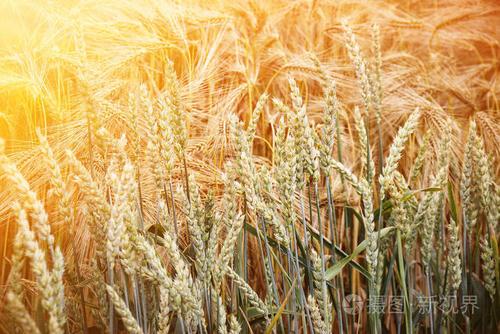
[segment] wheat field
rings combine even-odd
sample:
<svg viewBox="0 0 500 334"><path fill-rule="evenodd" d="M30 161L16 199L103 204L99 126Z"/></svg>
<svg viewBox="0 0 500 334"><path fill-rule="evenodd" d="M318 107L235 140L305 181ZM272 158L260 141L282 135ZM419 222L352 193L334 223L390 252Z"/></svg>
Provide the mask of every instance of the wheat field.
<svg viewBox="0 0 500 334"><path fill-rule="evenodd" d="M500 79L500 3L483 0L438 1L284 0L0 0L0 265L0 333L151 333L318 333L495 333L500 331L500 258L498 247L500 212Z"/></svg>

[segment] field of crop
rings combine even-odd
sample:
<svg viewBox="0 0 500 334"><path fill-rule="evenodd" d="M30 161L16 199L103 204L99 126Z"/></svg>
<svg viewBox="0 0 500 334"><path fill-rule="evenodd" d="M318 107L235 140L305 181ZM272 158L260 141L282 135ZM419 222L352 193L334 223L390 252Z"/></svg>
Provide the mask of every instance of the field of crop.
<svg viewBox="0 0 500 334"><path fill-rule="evenodd" d="M500 213L500 2L481 0L437 1L285 0L0 0L0 233L0 334L127 333L139 334L332 333L495 333L500 331L500 258L498 245Z"/></svg>

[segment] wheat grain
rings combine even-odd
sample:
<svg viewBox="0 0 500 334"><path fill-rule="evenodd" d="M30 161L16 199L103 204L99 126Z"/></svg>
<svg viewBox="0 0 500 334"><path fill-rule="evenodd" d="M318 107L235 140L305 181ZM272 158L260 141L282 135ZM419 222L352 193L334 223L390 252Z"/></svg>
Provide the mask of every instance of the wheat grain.
<svg viewBox="0 0 500 334"><path fill-rule="evenodd" d="M217 295L216 299L217 307L216 311L217 313L218 333L224 334L228 333L227 329L226 318L226 311L221 297Z"/></svg>
<svg viewBox="0 0 500 334"><path fill-rule="evenodd" d="M17 220L19 228L22 234L26 256L30 258L31 262L31 267L36 279L42 297L40 302L49 315L49 320L48 327L51 333L63 333L63 327L66 320L64 310L64 288L62 280L62 276L64 271L64 264L62 254L57 246L52 253L54 263L52 272L49 269L43 251L35 237L35 235L30 229L26 212L19 205L15 205L14 209L17 215Z"/></svg>
<svg viewBox="0 0 500 334"><path fill-rule="evenodd" d="M123 301L114 288L106 284L106 290L117 312L120 316L128 332L134 334L142 334L143 332L136 320L132 315L126 304Z"/></svg>
<svg viewBox="0 0 500 334"><path fill-rule="evenodd" d="M372 24L371 28L372 38L372 51L374 58L374 65L373 74L368 76L370 82L371 94L373 101L375 111L376 121L380 125L382 117L382 103L383 93L381 73L382 61L381 49L380 32L380 27L376 24Z"/></svg>
<svg viewBox="0 0 500 334"><path fill-rule="evenodd" d="M320 153L320 160L323 173L328 176L330 175L331 165L331 158L333 153L336 125L337 121L337 116L340 110L340 103L338 100L336 92L336 84L331 80L324 91L324 101L325 105L323 115L323 129L321 138Z"/></svg>
<svg viewBox="0 0 500 334"><path fill-rule="evenodd" d="M485 285L484 285L492 300L494 299L496 293L495 276L495 260L493 250L487 238L480 239L480 244L482 264L483 277Z"/></svg>
<svg viewBox="0 0 500 334"><path fill-rule="evenodd" d="M37 197L36 193L31 189L29 184L20 172L15 164L11 162L5 154L4 148L5 142L0 138L0 168L12 184L18 195L21 199L23 207L28 211L34 225L34 227L41 239L46 241L52 250L54 246L54 239L51 233L51 228L49 224L47 212L46 214L43 204Z"/></svg>
<svg viewBox="0 0 500 334"><path fill-rule="evenodd" d="M241 333L242 329L235 315L231 314L229 317L229 334L237 334Z"/></svg>
<svg viewBox="0 0 500 334"><path fill-rule="evenodd" d="M414 226L417 227L422 224L421 230L422 240L421 250L423 265L429 265L431 257L432 247L434 239L434 233L436 220L439 215L439 201L440 193L428 193L420 203L415 218ZM442 167L434 177L431 183L434 186L441 188L447 177L447 169Z"/></svg>
<svg viewBox="0 0 500 334"><path fill-rule="evenodd" d="M183 192L181 195L183 198L184 207L188 210L187 215L187 226L191 236L191 240L195 251L195 260L199 279L205 284L207 283L209 278L207 258L205 252L205 243L203 239L204 227L202 226L203 222L202 201L200 195L198 185L197 185L193 175L190 175L189 179L190 189L189 187L190 195L189 194L190 202Z"/></svg>
<svg viewBox="0 0 500 334"><path fill-rule="evenodd" d="M361 94L365 109L365 115L368 115L371 107L372 101L371 87L369 77L367 65L365 60L362 55L360 47L353 32L351 27L349 27L346 21L342 21L342 27L344 31L344 40L348 51L349 57L354 65L357 77L359 81L361 88Z"/></svg>
<svg viewBox="0 0 500 334"><path fill-rule="evenodd" d="M419 110L417 109L411 114L404 125L398 131L396 135L390 148L389 155L386 160L383 169L382 174L379 178L379 182L381 186L380 193L382 194L380 195L383 199L385 193L385 189L389 188L391 183L393 180L393 174L396 170L404 148L405 144L412 133L416 130L420 116Z"/></svg>
<svg viewBox="0 0 500 334"><path fill-rule="evenodd" d="M327 289L326 281L324 277L324 273L322 261L314 249L312 250L313 268L313 275L314 281L313 283L315 288L314 293L314 298L320 308L321 316L324 322L324 328L327 333L331 331L331 323L330 316L332 312L332 306Z"/></svg>
<svg viewBox="0 0 500 334"><path fill-rule="evenodd" d="M490 170L490 166L486 152L485 152L483 140L478 135L475 138L475 149L474 147L475 160L477 164L476 174L479 180L481 210L486 216L488 224L495 230L498 223L497 216L498 218L498 208L495 204L493 195L494 191L493 187L494 185Z"/></svg>
<svg viewBox="0 0 500 334"><path fill-rule="evenodd" d="M477 221L478 213L479 209L477 203L476 197L477 197L478 186L474 177L476 164L474 151L475 147L476 125L474 121L471 121L470 123L468 136L464 152L463 165L460 186L460 193L462 201L462 205L464 214L465 222L470 233L473 229Z"/></svg>
<svg viewBox="0 0 500 334"><path fill-rule="evenodd" d="M176 74L172 61L168 60L166 64L165 79L166 94L165 99L165 103L169 110L167 114L172 132L174 141L173 141L175 152L180 160L183 158L187 143L188 133L187 134L186 116L187 114L181 100L180 92L181 86Z"/></svg>
<svg viewBox="0 0 500 334"><path fill-rule="evenodd" d="M90 173L80 161L75 156L72 151L68 150L67 149L66 154L73 172L72 179L78 184L86 202L89 206L91 210L91 217L90 221L94 239L97 245L97 250L100 255L104 250L105 235L107 232L103 226L97 222L109 220L111 209L99 186L93 179Z"/></svg>
<svg viewBox="0 0 500 334"><path fill-rule="evenodd" d="M140 89L140 96L142 104L146 107L146 118L148 125L146 155L147 160L155 181L157 189L163 190L166 174L161 157L170 162L170 155L169 155L171 147L167 146L163 146L166 148L160 155L161 145L161 138L159 134L159 125L158 123L159 117L157 112L154 108L149 96L149 94L145 86L141 84ZM164 122L163 124L165 128L164 137L171 145L171 132L168 123ZM166 117L166 111L164 111L163 116Z"/></svg>
<svg viewBox="0 0 500 334"><path fill-rule="evenodd" d="M296 218L294 204L296 185L296 176L295 174L296 170L297 158L294 152L294 140L292 135L285 136L285 124L283 118L281 118L276 136L275 147L275 162L273 168L273 176L276 183L280 201L281 210L289 236L292 235L291 230Z"/></svg>
<svg viewBox="0 0 500 334"><path fill-rule="evenodd" d="M449 234L447 260L448 271L447 290L448 295L452 295L456 292L459 287L462 280L461 255L461 242L459 238L459 232L457 224L452 217L450 220L448 227Z"/></svg>
<svg viewBox="0 0 500 334"><path fill-rule="evenodd" d="M419 148L417 155L413 163L410 174L409 181L410 179L410 184L414 184L420 175L422 171L426 157L428 156L429 150L429 145L432 133L433 132L429 129L425 134L423 138L422 143Z"/></svg>
<svg viewBox="0 0 500 334"><path fill-rule="evenodd" d="M368 241L367 254L366 258L369 266L369 270L372 277L376 277L376 272L378 256L378 247L377 234L375 230L375 226L373 208L373 195L372 190L367 181L363 179L359 180L350 170L341 163L333 159L332 160L332 168L336 170L340 174L353 186L362 198L363 206L363 212L364 224Z"/></svg>
<svg viewBox="0 0 500 334"><path fill-rule="evenodd" d="M18 324L24 334L25 333L40 334L40 331L26 308L20 299L18 295L11 291L6 293L5 302L6 302L5 306L7 310L11 315L14 319L14 321Z"/></svg>
<svg viewBox="0 0 500 334"><path fill-rule="evenodd" d="M362 159L361 158L362 164L362 170L366 170L367 174L367 178L368 182L370 182L375 173L373 160L371 158L371 154L365 124L362 117L358 107L356 106L354 109L354 117L356 129L358 133L359 137L360 144L360 148Z"/></svg>
<svg viewBox="0 0 500 334"><path fill-rule="evenodd" d="M310 312L315 333L319 333L324 334L328 333L325 323L321 317L321 313L315 298L311 295L309 295L308 298L308 305Z"/></svg>
<svg viewBox="0 0 500 334"><path fill-rule="evenodd" d="M252 115L250 122L247 128L248 140L251 144L255 136L258 123L258 121L260 117L264 110L265 104L267 103L269 96L269 95L265 93L260 96L254 109Z"/></svg>
<svg viewBox="0 0 500 334"><path fill-rule="evenodd" d="M227 268L227 274L235 283L241 290L248 299L249 303L257 309L261 313L265 315L268 314L268 309L266 305L260 298L254 290L231 268Z"/></svg>
<svg viewBox="0 0 500 334"><path fill-rule="evenodd" d="M158 113L158 119L156 120L157 136L158 148L165 174L170 175L174 166L175 153L174 150L175 147L178 154L184 150L185 143L180 143L176 144L177 137L183 135L178 133L176 138L173 132L173 125L171 120L173 112L168 104L160 102L160 109ZM176 123L175 126L183 126ZM183 133L182 129L178 132Z"/></svg>
<svg viewBox="0 0 500 334"><path fill-rule="evenodd" d="M55 195L59 198L58 206L58 210L62 217L65 225L70 225L72 218L72 213L70 199L70 193L66 189L66 185L63 179L60 167L48 142L46 137L42 135L39 129L37 129L37 134L40 142L41 148L42 153L44 158L44 162L48 165L48 169L51 175L50 179L51 189Z"/></svg>

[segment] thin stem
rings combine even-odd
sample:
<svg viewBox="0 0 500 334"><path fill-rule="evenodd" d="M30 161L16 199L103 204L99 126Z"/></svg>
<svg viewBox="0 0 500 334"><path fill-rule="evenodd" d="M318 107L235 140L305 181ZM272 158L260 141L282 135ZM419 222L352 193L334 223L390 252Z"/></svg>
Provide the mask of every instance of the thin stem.
<svg viewBox="0 0 500 334"><path fill-rule="evenodd" d="M187 197L187 198L190 203L190 191L188 179L188 174L186 158L184 151L183 153L183 161L184 173L186 189Z"/></svg>
<svg viewBox="0 0 500 334"><path fill-rule="evenodd" d="M176 237L178 237L178 232L177 219L175 206L173 190L172 179L170 175L169 177L169 187L171 200L172 216L173 214L174 229ZM189 198L189 190L187 191L188 195L187 195Z"/></svg>
<svg viewBox="0 0 500 334"><path fill-rule="evenodd" d="M405 304L404 311L406 333L412 333L412 322L411 307L409 299L409 292L407 288L406 279L406 275L404 258L402 240L401 236L401 232L398 228L397 233L398 260L399 273L400 271L401 287L403 292Z"/></svg>
<svg viewBox="0 0 500 334"><path fill-rule="evenodd" d="M335 249L336 241L336 215L334 207L333 198L331 190L330 178L328 175L326 178L327 199L328 203L328 213L330 232L332 259L332 265L335 265L336 259L336 253ZM342 271L335 279L336 283L340 285L340 290L335 291L333 300L337 315L338 319L339 327L339 333L343 333L343 313L341 307L339 306L339 302L344 295L343 283L342 276Z"/></svg>
<svg viewBox="0 0 500 334"><path fill-rule="evenodd" d="M300 197L300 205L301 209L302 219L304 234L304 245L305 249L309 249L309 244L307 228L307 224L305 216L304 204L302 194ZM310 259L306 251L306 254L304 254L306 264L306 268L308 280L308 292L310 295L312 291L311 287L311 284L313 281L312 271L311 270Z"/></svg>
<svg viewBox="0 0 500 334"><path fill-rule="evenodd" d="M426 270L427 285L429 302L429 317L431 334L434 334L434 319L433 314L432 295L432 283L430 273L430 264L428 264Z"/></svg>
<svg viewBox="0 0 500 334"><path fill-rule="evenodd" d="M463 279L462 292L462 296L468 295L468 280L467 276L468 256L468 251L467 229L468 221L464 212L462 216L463 220L463 236L462 234L463 242L463 256L462 275ZM468 315L468 310L467 308L463 314L465 322L466 332L468 334L471 333L469 313Z"/></svg>
<svg viewBox="0 0 500 334"><path fill-rule="evenodd" d="M111 334L115 334L114 327L114 307L113 302L109 296L109 331ZM109 285L114 288L114 273L113 269L108 266L108 275Z"/></svg>
<svg viewBox="0 0 500 334"><path fill-rule="evenodd" d="M266 224L264 219L261 220L263 230L264 244L265 245L268 262L270 276L271 279L272 289L274 296L275 302L277 306L280 305L279 297L277 288L276 284L276 280L273 267L272 260L271 252L267 236L267 229ZM283 330L284 328L281 316L280 318L280 326Z"/></svg>
<svg viewBox="0 0 500 334"><path fill-rule="evenodd" d="M322 306L324 314L325 318L328 314L328 311L326 303L327 299L327 288L325 278L325 256L324 258L325 253L324 246L323 229L323 225L321 217L320 207L319 200L318 185L317 181L314 181L314 190L315 200L317 215L319 231L320 246L321 260L321 270L322 282L321 280L322 287L321 285L323 300L324 302ZM324 321L330 321L329 318Z"/></svg>

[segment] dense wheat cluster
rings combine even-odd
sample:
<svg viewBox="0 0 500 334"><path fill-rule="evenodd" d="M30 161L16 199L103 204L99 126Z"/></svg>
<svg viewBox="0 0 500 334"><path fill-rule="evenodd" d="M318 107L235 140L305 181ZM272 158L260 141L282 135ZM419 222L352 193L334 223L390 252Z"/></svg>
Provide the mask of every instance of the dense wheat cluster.
<svg viewBox="0 0 500 334"><path fill-rule="evenodd" d="M85 1L0 0L0 119L0 333L223 333L493 333L500 330L500 258L498 249L500 193L499 171L500 135L499 72L500 6L493 1L359 1L348 0L202 1L127 0Z"/></svg>

